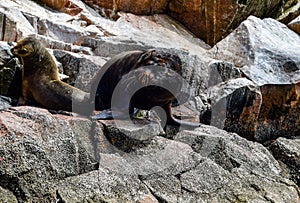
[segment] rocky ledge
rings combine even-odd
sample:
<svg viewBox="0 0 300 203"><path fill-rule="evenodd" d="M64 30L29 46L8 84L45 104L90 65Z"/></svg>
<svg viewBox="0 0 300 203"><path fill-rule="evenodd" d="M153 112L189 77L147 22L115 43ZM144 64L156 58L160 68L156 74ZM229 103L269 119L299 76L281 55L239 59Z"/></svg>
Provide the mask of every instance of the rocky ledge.
<svg viewBox="0 0 300 203"><path fill-rule="evenodd" d="M173 135L171 140L164 138L158 124L154 123L141 124L137 121L134 128L130 127L117 128L111 123L102 123L84 118L50 113L46 110L33 107L13 107L0 113L1 134L0 138L1 146L0 152L1 200L5 202L114 202L196 202L201 200L205 202L234 202L238 201L257 202L297 202L299 197L299 190L296 184L288 179L287 172L281 168L280 164L263 145L249 141L233 133L228 133L213 127L204 125L193 131L182 131ZM115 139L116 131L120 133L126 132L126 136L122 140L123 144L131 147L126 150L115 146L110 140ZM136 134L149 135L136 138Z"/></svg>

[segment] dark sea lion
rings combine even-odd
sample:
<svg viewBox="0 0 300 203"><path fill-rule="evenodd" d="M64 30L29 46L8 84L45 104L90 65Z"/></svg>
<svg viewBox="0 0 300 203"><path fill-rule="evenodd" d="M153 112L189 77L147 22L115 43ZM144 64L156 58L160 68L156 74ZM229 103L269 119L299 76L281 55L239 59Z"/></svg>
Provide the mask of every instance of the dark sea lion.
<svg viewBox="0 0 300 203"><path fill-rule="evenodd" d="M176 119L172 114L171 109L172 102L180 93L183 84L182 73L182 64L180 59L177 55L158 50L150 50L146 51L132 51L124 52L110 59L98 72L92 79L91 88L91 97L95 97L95 109L103 111L99 114L92 117L96 119L129 118L125 115L132 115L135 108L146 110L149 110L156 106L160 107L164 110L166 117L166 124L189 127L199 127L199 123L188 122Z"/></svg>
<svg viewBox="0 0 300 203"><path fill-rule="evenodd" d="M57 66L52 56L39 40L32 36L29 36L17 42L18 43L10 50L13 54L21 58L23 66L22 73L22 96L19 100L19 105L29 104L33 102L44 108L55 110L73 111L87 115L91 112L86 112L86 108L81 112L80 104L81 105L89 101L89 94L60 80ZM77 104L80 107L76 107Z"/></svg>

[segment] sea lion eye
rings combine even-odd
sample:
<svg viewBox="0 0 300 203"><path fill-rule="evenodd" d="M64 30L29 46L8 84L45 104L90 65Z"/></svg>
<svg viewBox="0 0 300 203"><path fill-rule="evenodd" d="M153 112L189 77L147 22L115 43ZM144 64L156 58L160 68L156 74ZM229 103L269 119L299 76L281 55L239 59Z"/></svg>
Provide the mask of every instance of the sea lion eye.
<svg viewBox="0 0 300 203"><path fill-rule="evenodd" d="M21 48L23 49L18 50L18 54L23 55L27 54L28 52L29 51L25 48Z"/></svg>

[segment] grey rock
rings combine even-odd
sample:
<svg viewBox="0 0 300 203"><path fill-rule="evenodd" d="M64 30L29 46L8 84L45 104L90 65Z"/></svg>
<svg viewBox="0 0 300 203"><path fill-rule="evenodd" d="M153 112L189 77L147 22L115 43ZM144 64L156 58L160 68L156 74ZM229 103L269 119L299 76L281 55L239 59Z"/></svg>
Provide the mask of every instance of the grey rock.
<svg viewBox="0 0 300 203"><path fill-rule="evenodd" d="M249 89L240 90L236 87L237 93L232 97L217 103L221 105L221 109L212 105L212 113L217 111L217 118L220 110L226 111L223 114L223 124L217 126L230 131L235 132L247 138L261 142L282 136L287 137L296 136L299 132L299 98L297 97L299 85L300 73L300 60L299 56L300 52L300 37L286 26L275 20L271 19L261 19L251 16L245 21L233 32L223 40L215 45L210 51L211 56L224 61L235 66L241 71L243 76L252 81L256 88L255 92ZM216 94L220 96L229 89L226 87L221 89ZM232 107L233 113L227 110L228 105ZM209 95L208 98L213 101L216 100ZM217 89L221 85L216 85L213 89Z"/></svg>
<svg viewBox="0 0 300 203"><path fill-rule="evenodd" d="M14 107L0 111L0 200L11 197L11 201L26 202L152 202L299 202L299 188L289 178L297 182L298 172L291 164L297 163L297 141L282 141L278 150L289 157L290 151L295 156L290 159L276 159L263 145L249 141L235 134L205 125L193 131L172 132L168 139L159 136L162 132L159 124L136 118L134 126L123 121L118 127L109 121L92 121L72 113L63 112L52 114L45 109L32 107ZM30 0L3 0L0 4L0 18L6 24L0 26L2 40L15 41L29 34L36 34L54 54L61 64L61 72L70 76L68 83L87 90L90 78L105 61L115 54L127 50L152 48L163 49L176 54L182 59L184 67L183 76L196 96L189 104L201 111L212 111L227 118L226 111L231 112L242 109L246 119L249 111L254 116L251 124L255 124L255 115L259 112L253 104L239 102L242 100L258 102L260 93L264 91L263 86L271 83L293 85L299 80L299 36L294 34L280 23L270 19L260 20L252 16L240 26L232 35L210 50L201 40L197 39L182 27L165 16L145 17L122 13L117 21L111 21L103 18L81 1L72 0L83 9L79 15L73 16L47 9ZM210 107L225 100L228 101L224 113ZM1 55L6 63L11 58L4 51ZM278 129L263 128L272 135ZM266 73L260 77L261 68L272 73ZM251 100L251 95L258 95L257 100ZM243 135L254 133L248 129ZM226 121L224 126L235 126ZM299 116L297 108L292 115ZM293 103L297 107L299 98ZM294 85L295 95L299 95ZM7 46L0 50L8 50Z"/></svg>
<svg viewBox="0 0 300 203"><path fill-rule="evenodd" d="M9 109L7 108L11 107L12 102L11 98L0 95L0 110Z"/></svg>
<svg viewBox="0 0 300 203"><path fill-rule="evenodd" d="M249 80L245 78L239 78L235 79L231 79L214 86L210 87L207 91L207 98L209 98L209 103L211 106L211 108L207 108L205 113L202 112L200 119L203 123L218 127L218 128L237 133L242 136L253 140L255 136L256 128L261 105L262 98L261 93L254 83Z"/></svg>
<svg viewBox="0 0 300 203"><path fill-rule="evenodd" d="M182 198L187 202L209 202L212 200L219 202L233 202L237 201L256 202L265 202L272 201L276 202L297 201L297 196L298 190L297 186L290 181L285 177L281 176L281 168L272 155L260 144L247 141L235 134L230 134L216 128L203 126L194 131L184 131L178 134L174 139L188 144L205 159L193 169L181 174L180 179L183 192Z"/></svg>
<svg viewBox="0 0 300 203"><path fill-rule="evenodd" d="M10 51L12 47L7 43L9 42L0 42L0 94L2 95L14 98L14 99L18 99L21 94L21 65L18 59L14 57Z"/></svg>
<svg viewBox="0 0 300 203"><path fill-rule="evenodd" d="M158 122L153 122L143 119L130 119L126 120L104 120L100 122L104 124L107 138L115 147L124 152L128 152L145 145L149 144L153 138L163 132L162 128Z"/></svg>
<svg viewBox="0 0 300 203"><path fill-rule="evenodd" d="M154 202L158 202L143 183L135 176L115 174L115 173L102 168L98 168L100 170L80 175L75 177L71 177L59 182L56 187L57 192L59 195L60 199L67 203L98 202L143 202L147 201Z"/></svg>
<svg viewBox="0 0 300 203"><path fill-rule="evenodd" d="M88 92L90 91L90 83L92 78L106 61L105 58L101 57L93 56L84 56L81 54L77 54L75 53L58 50L54 50L53 53L56 59L61 63L63 71L64 74L69 76L70 77L64 81L82 90Z"/></svg>
<svg viewBox="0 0 300 203"><path fill-rule="evenodd" d="M99 164L100 142L99 138L102 134L91 134L94 124L90 121L83 118L70 117L62 115L52 115L46 110L30 107L14 107L9 110L2 111L0 115L1 125L1 133L0 140L1 144L0 151L0 156L3 159L0 164L1 178L0 185L14 192L15 195L19 201L37 201L42 198L52 198L47 194L51 194L51 183L63 178L70 176L74 176L97 169Z"/></svg>
<svg viewBox="0 0 300 203"><path fill-rule="evenodd" d="M299 187L300 185L300 140L298 139L289 139L283 138L281 137L272 142L268 145L268 148L272 153L275 158L280 161L287 165L287 169L288 168L290 172L291 178Z"/></svg>
<svg viewBox="0 0 300 203"><path fill-rule="evenodd" d="M208 87L211 87L218 84L222 82L225 82L231 79L240 78L242 77L242 74L240 70L229 63L225 61L214 60L208 65L209 73Z"/></svg>
<svg viewBox="0 0 300 203"><path fill-rule="evenodd" d="M261 20L251 15L247 20L242 23L238 28L223 40L215 45L211 51L212 57L222 60L225 60L240 68L243 73L251 80L258 85L269 84L288 84L296 82L300 79L300 60L299 56L300 52L300 36L293 32L286 26L273 19L265 19Z"/></svg>
<svg viewBox="0 0 300 203"><path fill-rule="evenodd" d="M18 202L16 197L15 196L12 192L1 187L0 188L0 202L11 203L16 203Z"/></svg>

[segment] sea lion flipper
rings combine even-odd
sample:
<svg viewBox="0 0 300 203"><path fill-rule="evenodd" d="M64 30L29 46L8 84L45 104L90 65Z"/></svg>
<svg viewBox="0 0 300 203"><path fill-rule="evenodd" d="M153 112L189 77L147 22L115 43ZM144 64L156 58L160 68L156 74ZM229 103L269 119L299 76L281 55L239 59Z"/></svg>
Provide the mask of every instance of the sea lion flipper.
<svg viewBox="0 0 300 203"><path fill-rule="evenodd" d="M125 113L127 112L121 111L113 111L110 109L106 109L102 111L98 114L91 117L91 119L96 120L101 120L118 119L129 119L133 114L130 110L130 114Z"/></svg>
<svg viewBox="0 0 300 203"><path fill-rule="evenodd" d="M180 120L176 119L172 114L171 112L171 108L172 102L170 102L163 106L163 108L165 111L167 117L166 120L166 124L169 125L179 126L184 128L185 129L193 129L199 127L200 127L201 124L200 123L196 123Z"/></svg>
<svg viewBox="0 0 300 203"><path fill-rule="evenodd" d="M104 110L102 111L96 115L92 116L91 115L91 119L96 120L108 120L113 118L112 113L112 111L110 110Z"/></svg>

